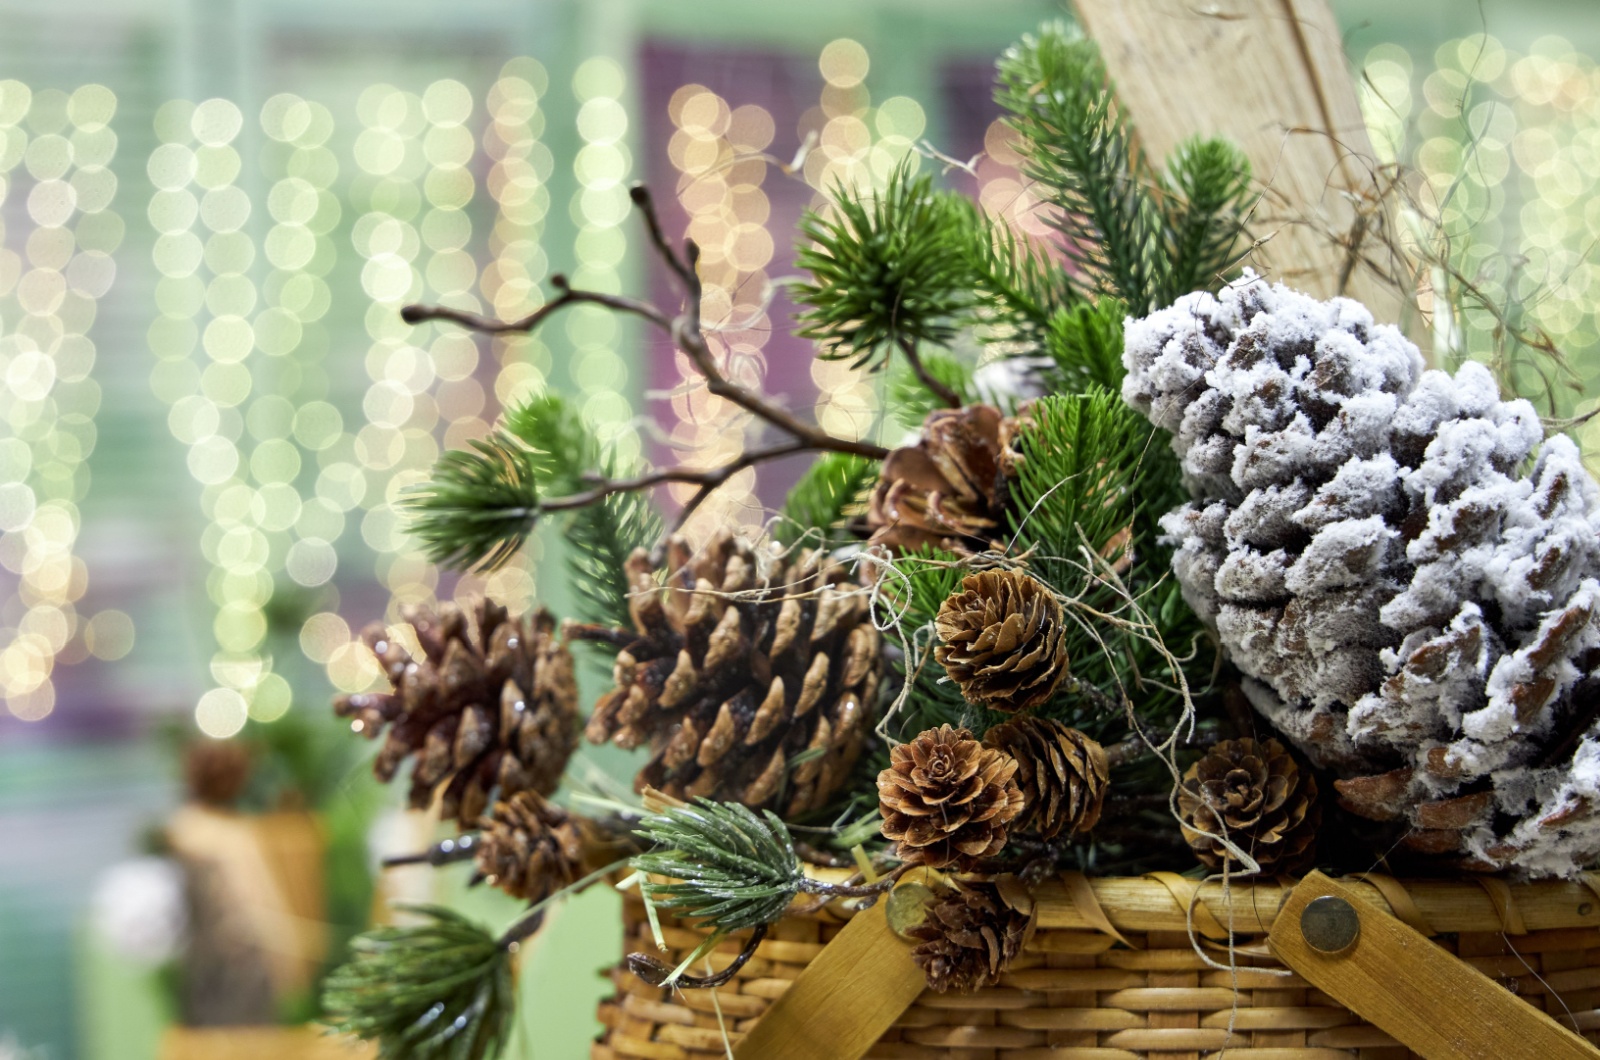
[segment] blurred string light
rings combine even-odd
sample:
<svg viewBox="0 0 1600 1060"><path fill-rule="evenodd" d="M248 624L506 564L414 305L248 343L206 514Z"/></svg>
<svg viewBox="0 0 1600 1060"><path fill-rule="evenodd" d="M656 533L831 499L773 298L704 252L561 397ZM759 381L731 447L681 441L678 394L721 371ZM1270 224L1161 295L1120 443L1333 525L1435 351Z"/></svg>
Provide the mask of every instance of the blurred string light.
<svg viewBox="0 0 1600 1060"><path fill-rule="evenodd" d="M85 621L74 606L87 589L87 570L73 550L81 526L78 506L89 487L88 459L96 442L94 419L101 402L100 387L90 376L97 351L88 336L101 297L110 289L116 271L112 256L124 234L123 222L111 208L119 182L110 168L118 142L109 125L118 104L114 93L101 85L86 85L69 94L56 90L33 91L15 80L0 81L0 206L14 207L0 213L0 500L0 563L16 586L0 607L0 693L10 714L27 721L43 718L55 708L54 667L92 655L118 659L131 648L134 627L126 614L109 610Z"/></svg>
<svg viewBox="0 0 1600 1060"><path fill-rule="evenodd" d="M769 308L773 278L769 271L776 247L766 180L781 163L767 151L777 133L772 112L756 104L736 105L704 86L690 83L673 92L667 110L673 129L667 156L678 175L675 192L689 219L684 233L702 246L703 318L717 331L724 372L742 384L760 390L767 368L765 349L774 330ZM797 176L814 190L809 206L822 210L839 191L866 192L883 187L896 166L908 158L914 171L923 161L912 149L926 129L926 116L919 103L906 97L890 97L874 109L865 81L871 65L867 50L855 40L839 39L822 48L818 62L824 82L819 102L802 115L796 137L804 146ZM751 415L708 392L680 351L675 362L680 384L673 392L670 441L678 459L689 467L713 467L737 457L747 445ZM851 368L847 361L812 361L811 374L818 391L815 413L819 424L836 435L861 439L873 429L879 408L878 379ZM732 478L689 522L691 534L728 522L759 523L765 514L755 494L756 471L751 468ZM693 486L668 487L680 503L693 494Z"/></svg>
<svg viewBox="0 0 1600 1060"><path fill-rule="evenodd" d="M247 227L254 206L239 182L243 161L237 145L245 117L231 100L212 99L203 102L169 101L156 112L155 128L160 144L151 154L146 170L154 188L147 215L157 234L151 258L161 278L155 291L159 315L149 331L149 345L157 361L150 380L155 394L169 405L168 425L174 437L188 446L187 466L201 489L201 507L207 523L199 539L202 553L211 566L205 585L215 608L212 624L216 647L209 669L215 686L199 699L194 718L203 732L216 738L232 735L245 725L253 698L271 669L263 650L267 627L264 609L274 590L268 529L281 521L280 502L253 486L281 482L285 469L254 458L273 450L255 445L246 424L264 420L259 411L276 396L257 388L256 362L260 360L255 323L260 292L251 277L258 249Z"/></svg>
<svg viewBox="0 0 1600 1060"><path fill-rule="evenodd" d="M1380 162L1411 161L1421 175L1413 193L1423 213L1434 217L1449 247L1451 264L1517 325L1542 328L1573 361L1584 383L1584 395L1560 389L1555 392L1559 414L1581 414L1596 409L1595 385L1600 379L1598 316L1600 312L1600 201L1593 194L1595 172L1600 171L1600 69L1561 37L1542 37L1520 54L1492 36L1478 34L1444 43L1429 57L1416 58L1396 44L1377 45L1363 57L1362 105ZM1491 355L1498 321L1489 310L1469 304L1459 318L1434 312L1434 350L1446 361ZM1600 471L1600 422L1598 418L1578 430L1591 466ZM1524 389L1538 389L1538 380L1527 366L1517 376ZM1437 289L1450 280L1437 272L1432 283Z"/></svg>
<svg viewBox="0 0 1600 1060"><path fill-rule="evenodd" d="M577 102L576 127L582 145L571 163L577 187L570 205L571 218L577 228L573 249L576 266L571 277L574 286L610 293L622 293L621 264L629 252L624 227L633 213L627 190L633 159L625 140L630 122L622 101L627 77L619 64L607 58L593 57L581 63L573 74L572 89ZM579 305L563 315L566 334L573 348L569 374L585 418L603 441L609 443L624 467L642 452L627 394L631 368L619 353L622 326L617 314L596 305Z"/></svg>

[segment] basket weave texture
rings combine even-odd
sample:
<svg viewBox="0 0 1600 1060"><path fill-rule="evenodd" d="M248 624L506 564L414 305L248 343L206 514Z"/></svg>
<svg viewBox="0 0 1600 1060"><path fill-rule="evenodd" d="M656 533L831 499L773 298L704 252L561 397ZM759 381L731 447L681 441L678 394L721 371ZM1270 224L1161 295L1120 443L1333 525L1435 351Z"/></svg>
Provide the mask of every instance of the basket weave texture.
<svg viewBox="0 0 1600 1060"><path fill-rule="evenodd" d="M1264 936L1236 936L1234 972L1207 966L1183 931L1122 932L1132 949L1095 930L1040 928L999 986L967 994L924 992L869 1052L867 1058L935 1060L1201 1060L1225 1052L1227 1060L1406 1060L1417 1055L1296 975L1267 953ZM619 965L610 972L617 994L600 1005L599 1017L607 1030L591 1049L591 1060L725 1058L727 1040L735 1045L845 924L841 914L828 909L779 921L734 979L719 989L675 992L649 986ZM1574 927L1509 935L1498 929L1437 935L1434 941L1594 1043L1600 1043L1600 930ZM664 919L661 928L671 953L658 952L641 903L630 893L624 907L626 948L677 963L705 934ZM743 948L741 940L729 940L709 958L709 966L720 970ZM1227 949L1207 942L1210 955L1226 965ZM1282 894L1273 887L1271 909Z"/></svg>

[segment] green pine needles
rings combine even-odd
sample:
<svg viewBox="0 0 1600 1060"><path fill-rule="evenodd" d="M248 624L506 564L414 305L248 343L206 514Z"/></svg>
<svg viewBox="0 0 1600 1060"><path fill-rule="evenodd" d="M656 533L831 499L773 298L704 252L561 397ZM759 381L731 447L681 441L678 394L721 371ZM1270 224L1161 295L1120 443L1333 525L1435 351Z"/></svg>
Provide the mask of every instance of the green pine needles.
<svg viewBox="0 0 1600 1060"><path fill-rule="evenodd" d="M641 887L647 903L715 929L714 938L742 929L760 926L778 919L801 889L806 880L787 828L776 815L766 810L759 815L743 805L697 798L692 802L645 815L634 833L654 845L652 850L630 860L631 868L647 875ZM653 881L650 876L667 878L668 882Z"/></svg>
<svg viewBox="0 0 1600 1060"><path fill-rule="evenodd" d="M847 453L829 453L818 458L789 492L781 516L772 527L772 536L787 548L809 535L807 543L812 547L837 544L845 536L839 531L849 512L876 480L879 465L874 461Z"/></svg>
<svg viewBox="0 0 1600 1060"><path fill-rule="evenodd" d="M327 1023L335 1030L378 1042L380 1060L479 1060L500 1055L509 1036L516 1001L509 948L460 914L435 905L409 909L424 918L420 925L378 927L353 939L350 958L327 978L322 991Z"/></svg>
<svg viewBox="0 0 1600 1060"><path fill-rule="evenodd" d="M632 624L628 606L629 586L624 564L635 549L650 547L662 534L661 518L643 491L612 492L594 504L578 507L566 515L568 532L564 536L566 568L578 615L584 621L626 628ZM579 494L595 480L616 478L620 461L602 445L574 407L559 395L547 393L533 398L507 412L505 427L537 452L536 476L547 495L564 496ZM603 648L611 645L603 641L590 641Z"/></svg>
<svg viewBox="0 0 1600 1060"><path fill-rule="evenodd" d="M795 284L794 296L804 307L799 335L819 341L819 358L852 360L852 367L881 367L887 347L914 348L924 342L945 346L957 333L957 316L970 305L973 296L967 267L972 221L970 204L950 192L935 190L930 175L915 176L905 163L897 168L883 192L871 195L840 188L829 212L808 212L801 221L801 235L810 242L796 256L796 264L811 274L812 280Z"/></svg>
<svg viewBox="0 0 1600 1060"><path fill-rule="evenodd" d="M1025 174L1037 182L1056 209L1050 220L1064 238L1060 248L1079 273L1087 292L1117 296L1136 312L1146 312L1198 287L1213 287L1232 262L1232 252L1251 202L1248 162L1237 149L1220 140L1193 140L1180 147L1168 161L1166 176L1156 172L1140 150L1131 123L1117 105L1098 47L1059 24L1025 37L1000 60L997 99L1009 113L1008 122L1020 135Z"/></svg>
<svg viewBox="0 0 1600 1060"><path fill-rule="evenodd" d="M447 567L495 569L516 554L532 531L540 513L535 453L519 440L501 431L472 442L467 449L447 451L436 463L430 481L409 491L403 506L410 516L410 532L419 540L428 559Z"/></svg>

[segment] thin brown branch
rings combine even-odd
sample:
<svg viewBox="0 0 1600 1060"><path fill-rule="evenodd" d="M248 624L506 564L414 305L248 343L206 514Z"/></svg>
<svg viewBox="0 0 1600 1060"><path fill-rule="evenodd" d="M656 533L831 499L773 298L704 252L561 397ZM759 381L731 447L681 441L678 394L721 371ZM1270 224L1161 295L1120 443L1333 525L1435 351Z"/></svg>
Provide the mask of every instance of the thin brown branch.
<svg viewBox="0 0 1600 1060"><path fill-rule="evenodd" d="M741 951L729 965L720 971L705 976L681 975L672 982L674 986L686 989L701 989L718 987L730 981L755 953L768 930L768 925L762 924L757 926ZM641 979L652 986L660 987L666 985L673 968L656 958L644 953L630 953L626 959L629 970Z"/></svg>
<svg viewBox="0 0 1600 1060"><path fill-rule="evenodd" d="M960 408L964 402L956 392L934 376L927 368L917 352L915 342L908 338L900 338L899 346L907 362L920 382L943 403L952 408Z"/></svg>
<svg viewBox="0 0 1600 1060"><path fill-rule="evenodd" d="M554 313L573 304L588 303L639 316L667 331L672 331L672 321L658 307L628 297L572 288L564 275L556 274L551 277L551 284L560 292L558 296L524 317L511 321L502 321L443 306L409 305L400 310L403 321L413 325L432 320L445 320L477 332L489 334L528 333L535 330Z"/></svg>

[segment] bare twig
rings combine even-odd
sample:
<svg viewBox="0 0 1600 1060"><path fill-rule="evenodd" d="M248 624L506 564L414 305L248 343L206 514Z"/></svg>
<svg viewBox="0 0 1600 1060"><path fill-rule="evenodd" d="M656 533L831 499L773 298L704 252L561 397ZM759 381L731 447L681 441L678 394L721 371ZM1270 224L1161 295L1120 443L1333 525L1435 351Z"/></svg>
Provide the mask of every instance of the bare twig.
<svg viewBox="0 0 1600 1060"><path fill-rule="evenodd" d="M651 244L685 292L684 308L675 318L654 304L623 296L573 288L563 275L551 277L558 295L539 309L515 321L500 321L442 306L411 305L402 310L402 317L409 325L439 319L485 334L530 333L560 309L584 302L641 317L667 332L688 358L710 393L734 404L787 434L790 440L746 452L723 466L706 470L677 466L626 479L595 479L587 490L540 502L539 511L573 510L595 504L614 494L647 489L669 482L693 483L700 487L683 506L668 533L675 532L704 501L738 471L772 459L803 452L820 451L847 453L871 459L884 459L889 450L874 443L835 436L804 421L755 392L730 380L720 367L706 337L700 315L703 290L696 268L700 252L694 240L685 240L681 255L668 241L648 190L635 184L629 196L642 215ZM924 384L953 406L960 406L960 397L929 374L911 348L905 354Z"/></svg>
<svg viewBox="0 0 1600 1060"><path fill-rule="evenodd" d="M385 869L409 865L424 864L437 867L469 859L474 856L479 842L478 835L468 833L451 839L445 839L426 850L410 854L387 857L382 860L381 865Z"/></svg>
<svg viewBox="0 0 1600 1060"><path fill-rule="evenodd" d="M718 987L730 981L755 953L768 930L768 925L762 924L757 926L742 950L728 966L720 971L706 976L682 975L672 982L675 987L689 989L701 989ZM626 960L629 970L648 984L658 987L666 985L673 971L672 967L645 953L630 953Z"/></svg>
<svg viewBox="0 0 1600 1060"><path fill-rule="evenodd" d="M900 348L907 362L920 382L940 400L950 407L959 408L963 403L961 397L953 390L938 379L929 371L917 352L915 341L902 337L899 343Z"/></svg>

